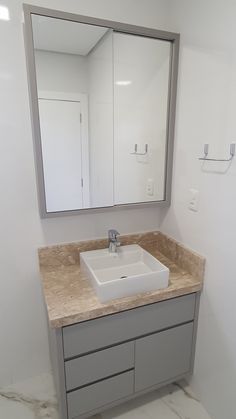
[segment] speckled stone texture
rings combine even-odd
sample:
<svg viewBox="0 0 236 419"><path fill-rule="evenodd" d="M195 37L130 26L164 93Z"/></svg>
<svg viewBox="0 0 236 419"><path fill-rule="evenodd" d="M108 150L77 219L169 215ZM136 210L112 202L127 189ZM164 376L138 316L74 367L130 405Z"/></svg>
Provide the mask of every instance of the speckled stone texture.
<svg viewBox="0 0 236 419"><path fill-rule="evenodd" d="M176 241L160 232L151 232L140 234L120 236L121 245L138 244L154 256L170 269L169 286L164 289L145 293L110 301L104 304L100 303L90 282L80 271L80 252L90 250L106 248L108 244L106 239L91 240L75 243L64 244L41 248L39 250L39 260L44 294L48 313L50 327L60 327L137 307L147 304L153 303L202 290L205 263L205 259Z"/></svg>

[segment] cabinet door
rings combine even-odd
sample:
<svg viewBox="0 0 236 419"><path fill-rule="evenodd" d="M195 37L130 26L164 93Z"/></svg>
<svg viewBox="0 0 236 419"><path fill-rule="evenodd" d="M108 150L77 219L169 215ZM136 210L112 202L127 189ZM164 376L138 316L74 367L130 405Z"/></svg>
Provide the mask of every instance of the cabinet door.
<svg viewBox="0 0 236 419"><path fill-rule="evenodd" d="M65 362L65 370L67 391L87 384L120 373L129 369L134 368L134 342L129 342L124 344L116 346L80 357Z"/></svg>
<svg viewBox="0 0 236 419"><path fill-rule="evenodd" d="M78 417L83 414L88 413L94 410L102 407L115 401L129 396L133 394L134 387L133 384L134 380L133 371L130 371L125 373L100 381L96 383L79 389L71 392L67 393L68 410L68 419L73 419Z"/></svg>
<svg viewBox="0 0 236 419"><path fill-rule="evenodd" d="M186 373L190 370L190 369L193 329L193 323L189 323L177 327L136 340L135 359L135 391L137 392L158 384L175 378Z"/></svg>

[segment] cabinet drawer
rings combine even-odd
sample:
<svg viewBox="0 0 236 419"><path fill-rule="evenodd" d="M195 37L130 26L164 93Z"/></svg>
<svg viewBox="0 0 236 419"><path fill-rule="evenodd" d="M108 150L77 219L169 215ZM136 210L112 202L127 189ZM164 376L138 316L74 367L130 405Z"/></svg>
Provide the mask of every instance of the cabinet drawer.
<svg viewBox="0 0 236 419"><path fill-rule="evenodd" d="M65 362L66 388L68 390L88 384L101 379L127 370L134 367L134 342L129 342L124 344L116 346L87 355Z"/></svg>
<svg viewBox="0 0 236 419"><path fill-rule="evenodd" d="M115 314L65 327L63 328L64 350L64 355L65 359L72 357L104 347L112 345L123 341L128 340L163 329L189 321L194 318L195 304L195 294L188 295L141 307Z"/></svg>
<svg viewBox="0 0 236 419"><path fill-rule="evenodd" d="M137 392L147 388L166 381L189 372L190 368L193 331L193 323L189 323L184 325L180 326L139 339L136 341L135 352L135 391Z"/></svg>
<svg viewBox="0 0 236 419"><path fill-rule="evenodd" d="M75 418L80 415L98 408L132 394L134 390L134 377L133 370L116 376L78 390L73 391L67 394L68 410L68 418L71 419Z"/></svg>

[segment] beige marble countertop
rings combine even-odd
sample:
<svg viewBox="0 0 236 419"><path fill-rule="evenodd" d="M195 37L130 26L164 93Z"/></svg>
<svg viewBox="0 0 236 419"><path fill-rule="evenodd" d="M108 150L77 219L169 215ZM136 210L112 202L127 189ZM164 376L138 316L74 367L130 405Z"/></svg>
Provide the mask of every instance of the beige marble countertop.
<svg viewBox="0 0 236 419"><path fill-rule="evenodd" d="M81 272L79 262L79 252L84 250L100 248L106 247L106 240L100 240L53 246L39 249L40 268L44 295L47 309L50 327L56 328L65 326L95 318L168 299L202 290L205 260L206 259L186 248L174 240L158 232L136 235L124 236L120 240L125 244L138 243L170 269L169 286L165 289L140 294L130 297L126 297L110 301L106 303L100 303L90 282Z"/></svg>

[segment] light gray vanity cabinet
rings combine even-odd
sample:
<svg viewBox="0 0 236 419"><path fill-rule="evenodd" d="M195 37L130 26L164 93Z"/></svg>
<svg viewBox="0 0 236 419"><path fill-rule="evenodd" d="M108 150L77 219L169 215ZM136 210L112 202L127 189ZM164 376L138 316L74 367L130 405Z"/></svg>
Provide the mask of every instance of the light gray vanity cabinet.
<svg viewBox="0 0 236 419"><path fill-rule="evenodd" d="M166 384L187 376L192 373L193 367L199 303L199 292L187 295L121 312L57 329L50 329L51 354L60 410L61 419L80 419L88 417L108 408Z"/></svg>

